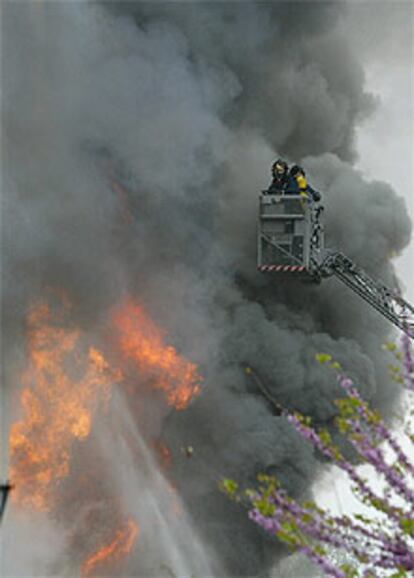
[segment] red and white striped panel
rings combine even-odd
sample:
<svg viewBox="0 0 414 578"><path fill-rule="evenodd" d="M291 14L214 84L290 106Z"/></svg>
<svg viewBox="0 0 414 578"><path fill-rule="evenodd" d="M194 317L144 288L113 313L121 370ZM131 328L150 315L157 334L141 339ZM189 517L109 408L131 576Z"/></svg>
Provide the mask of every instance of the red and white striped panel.
<svg viewBox="0 0 414 578"><path fill-rule="evenodd" d="M293 265L261 265L263 266L258 266L258 270L264 272L272 271L273 272L302 272L306 270L305 266Z"/></svg>

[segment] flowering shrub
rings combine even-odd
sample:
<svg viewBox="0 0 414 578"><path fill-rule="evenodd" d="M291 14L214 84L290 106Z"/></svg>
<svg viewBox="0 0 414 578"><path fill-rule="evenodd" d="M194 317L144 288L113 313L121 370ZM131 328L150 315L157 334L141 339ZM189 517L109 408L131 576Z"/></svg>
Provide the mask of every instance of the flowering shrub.
<svg viewBox="0 0 414 578"><path fill-rule="evenodd" d="M361 502L372 509L372 515L366 516L361 514L334 516L324 509L309 501L301 504L290 497L275 478L262 475L258 477L259 485L257 489L240 493L237 483L231 480L222 480L221 485L223 490L234 499L247 502L249 517L266 531L276 536L291 548L301 551L320 567L326 575L338 578L376 578L380 577L398 578L414 576L414 465L402 447L398 439L385 424L378 413L372 410L362 398L351 380L341 373L341 367L327 354L317 354L316 359L321 363L327 365L337 372L338 381L346 396L337 400L338 414L336 425L339 430L353 446L364 464L370 464L382 481L382 490L376 490L368 480L364 478L333 442L328 431L313 429L310 419L298 413L284 413L298 433L345 472L352 483L353 490ZM414 391L414 358L409 337L403 336L400 350L392 343L385 347L395 354L398 365L390 365L390 371L395 381L402 384L410 391ZM336 563L331 554L337 550L346 552L348 563ZM409 440L414 443L414 436L409 433Z"/></svg>

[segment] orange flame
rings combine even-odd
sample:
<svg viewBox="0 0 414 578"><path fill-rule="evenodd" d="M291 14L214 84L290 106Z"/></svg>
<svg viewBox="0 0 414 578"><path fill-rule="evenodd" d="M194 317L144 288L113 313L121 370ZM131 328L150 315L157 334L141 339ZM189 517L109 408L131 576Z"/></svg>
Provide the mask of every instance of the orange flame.
<svg viewBox="0 0 414 578"><path fill-rule="evenodd" d="M20 398L24 419L13 424L10 431L11 479L19 480L12 498L20 505L45 511L52 509L53 489L69 472L70 449L74 441L86 438L90 433L92 416L101 400L109 400L111 383L120 377L111 370L100 352L90 347L87 356L83 356L76 350L81 333L76 329L65 327L63 316L53 315L48 305L44 303L38 303L30 308L27 318L28 365L22 377L24 387Z"/></svg>
<svg viewBox="0 0 414 578"><path fill-rule="evenodd" d="M132 300L128 300L114 312L114 322L119 334L119 342L124 358L132 360L140 371L144 372L153 379L154 388L165 391L168 404L173 406L178 410L185 409L193 397L200 392L202 379L197 370L197 366L178 354L174 347L164 344L164 335L139 305L135 304Z"/></svg>
<svg viewBox="0 0 414 578"><path fill-rule="evenodd" d="M95 552L82 564L81 571L81 578L87 578L95 568L105 563L116 561L127 555L131 550L139 533L139 526L131 519L129 519L123 528L118 529L112 541L108 544L102 547Z"/></svg>

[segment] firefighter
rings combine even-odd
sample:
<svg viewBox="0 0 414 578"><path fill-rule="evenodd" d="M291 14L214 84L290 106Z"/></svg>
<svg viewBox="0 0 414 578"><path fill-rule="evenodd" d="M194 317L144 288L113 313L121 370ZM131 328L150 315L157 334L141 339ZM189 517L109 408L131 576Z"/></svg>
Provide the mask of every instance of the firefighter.
<svg viewBox="0 0 414 578"><path fill-rule="evenodd" d="M267 191L268 194L283 194L286 190L288 183L289 179L288 168L288 164L281 159L277 159L273 164L271 169L272 175L272 181Z"/></svg>
<svg viewBox="0 0 414 578"><path fill-rule="evenodd" d="M303 168L295 164L290 170L288 180L288 184L286 188L286 192L293 194L300 195L306 198L310 198L317 203L321 198L321 194L310 186L307 181L305 172Z"/></svg>

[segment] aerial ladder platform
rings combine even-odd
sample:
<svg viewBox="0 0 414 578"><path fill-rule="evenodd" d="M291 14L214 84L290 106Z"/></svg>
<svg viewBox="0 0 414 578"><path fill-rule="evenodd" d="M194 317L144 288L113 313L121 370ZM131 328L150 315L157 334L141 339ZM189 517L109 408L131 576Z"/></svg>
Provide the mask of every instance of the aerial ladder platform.
<svg viewBox="0 0 414 578"><path fill-rule="evenodd" d="M323 206L306 196L288 194L274 195L263 192L260 197L257 245L257 267L260 272L299 278L310 281L319 282L324 278L334 276L347 286L411 338L414 339L414 307L402 298L398 290L392 290L380 281L372 279L367 273L342 252L325 248L324 231L321 217Z"/></svg>

